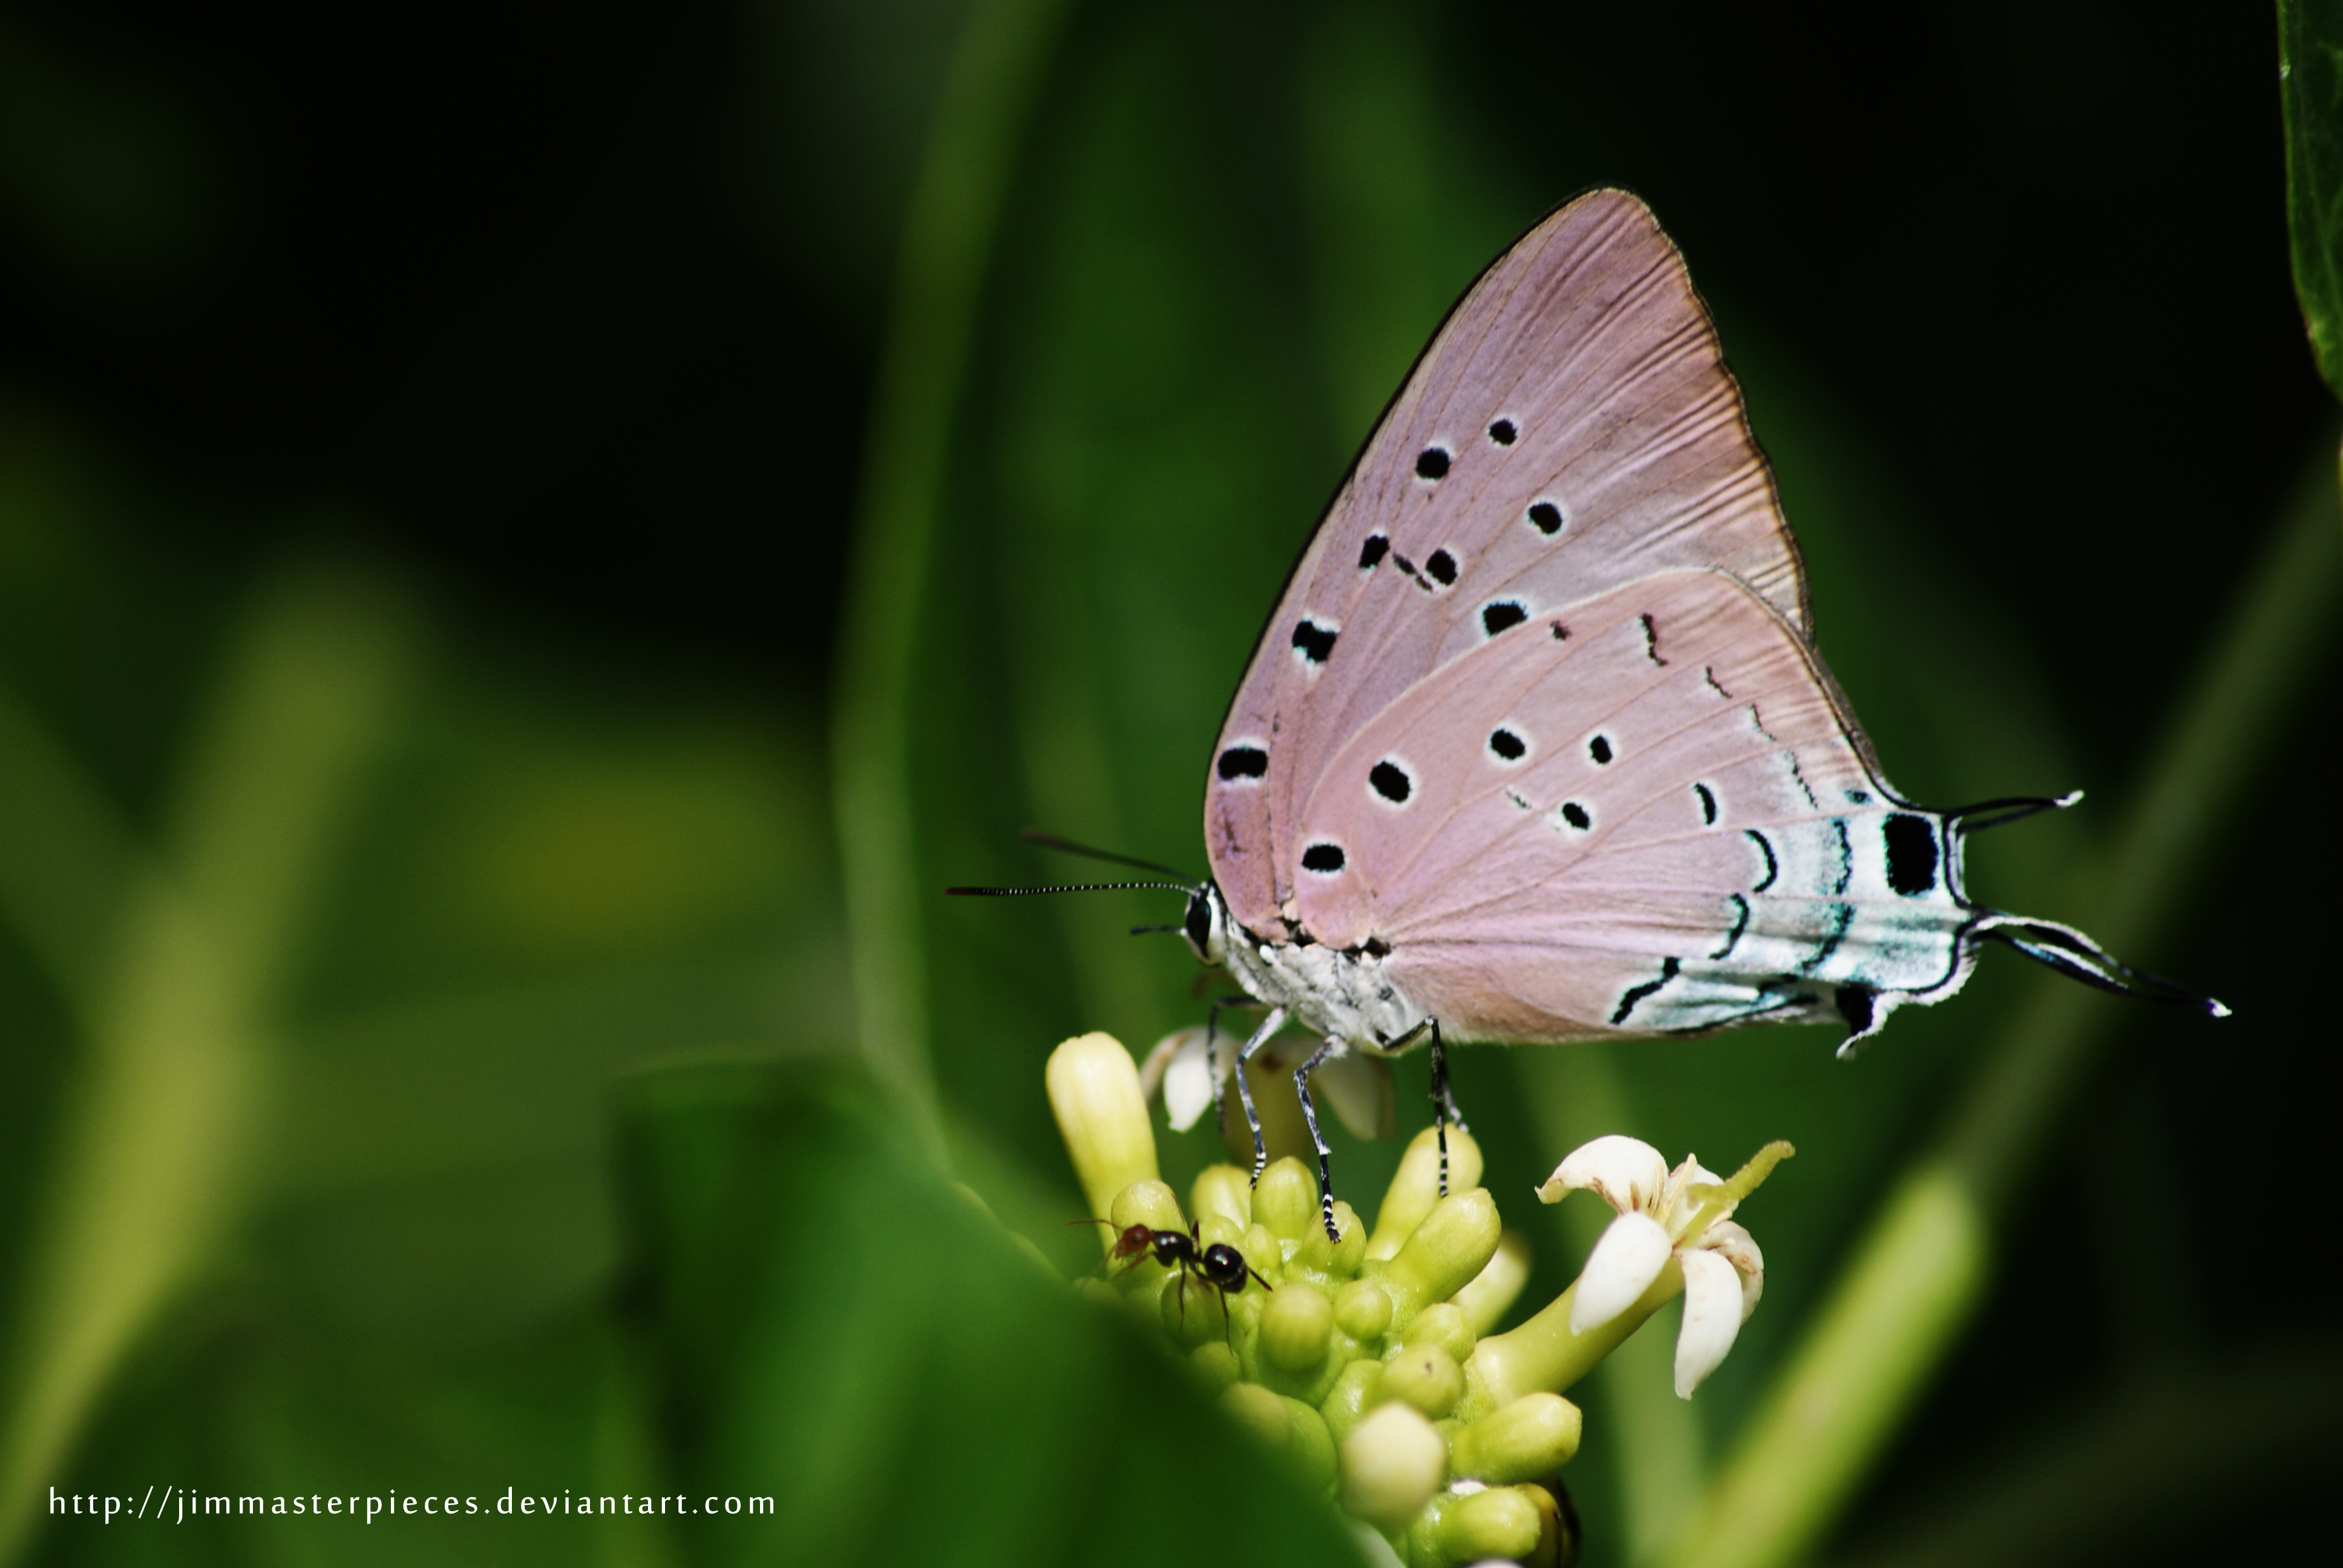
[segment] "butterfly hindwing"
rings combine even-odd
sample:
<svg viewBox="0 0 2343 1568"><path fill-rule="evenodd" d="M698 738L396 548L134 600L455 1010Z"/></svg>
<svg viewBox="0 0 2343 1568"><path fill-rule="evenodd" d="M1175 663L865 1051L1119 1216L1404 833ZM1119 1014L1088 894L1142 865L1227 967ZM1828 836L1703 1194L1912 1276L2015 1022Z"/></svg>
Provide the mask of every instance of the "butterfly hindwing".
<svg viewBox="0 0 2343 1568"><path fill-rule="evenodd" d="M1332 758L1298 815L1297 913L1312 939L1338 948L1388 949L1390 977L1455 1038L1548 1040L1710 1028L1764 1017L1815 1017L1848 987L1872 996L1930 992L1957 978L1970 910L1959 897L1940 819L1901 805L1871 773L1791 624L1735 578L1720 571L1666 571L1508 629L1420 682L1361 729Z"/></svg>
<svg viewBox="0 0 2343 1568"><path fill-rule="evenodd" d="M1797 557L1710 325L1676 251L1640 201L1620 191L1596 191L1557 210L1500 258L1457 306L1373 434L1293 574L1228 714L1207 782L1207 843L1216 879L1240 923L1262 930L1292 911L1296 812L1342 744L1415 684L1517 625L1656 572L1694 566L1732 573L1800 632L1808 622Z"/></svg>

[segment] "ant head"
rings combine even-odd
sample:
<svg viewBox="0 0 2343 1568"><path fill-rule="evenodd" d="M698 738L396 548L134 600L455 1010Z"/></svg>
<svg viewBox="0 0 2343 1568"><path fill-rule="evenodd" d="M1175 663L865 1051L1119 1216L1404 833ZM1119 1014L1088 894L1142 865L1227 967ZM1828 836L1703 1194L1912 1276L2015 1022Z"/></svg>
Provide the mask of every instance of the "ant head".
<svg viewBox="0 0 2343 1568"><path fill-rule="evenodd" d="M1235 1247L1226 1243L1214 1243L1203 1249L1199 1268L1210 1283L1226 1292L1242 1292L1251 1269L1242 1255Z"/></svg>

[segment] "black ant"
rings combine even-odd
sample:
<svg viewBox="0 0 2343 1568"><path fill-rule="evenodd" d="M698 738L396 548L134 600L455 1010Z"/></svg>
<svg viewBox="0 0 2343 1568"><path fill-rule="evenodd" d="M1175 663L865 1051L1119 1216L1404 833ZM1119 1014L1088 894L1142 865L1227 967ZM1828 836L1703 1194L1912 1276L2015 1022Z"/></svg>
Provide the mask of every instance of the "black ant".
<svg viewBox="0 0 2343 1568"><path fill-rule="evenodd" d="M1249 1275L1267 1291L1274 1287L1252 1266L1238 1249L1225 1242L1202 1244L1198 1222L1192 1221L1187 1232L1135 1224L1121 1229L1111 1251L1109 1262L1137 1261L1151 1251L1155 1261L1167 1268L1177 1268L1182 1277L1181 1310L1184 1322L1185 1285L1188 1275L1197 1274L1220 1292L1226 1330L1228 1319L1226 1295L1243 1290ZM1097 1223L1113 1228L1111 1221L1084 1218L1069 1224Z"/></svg>

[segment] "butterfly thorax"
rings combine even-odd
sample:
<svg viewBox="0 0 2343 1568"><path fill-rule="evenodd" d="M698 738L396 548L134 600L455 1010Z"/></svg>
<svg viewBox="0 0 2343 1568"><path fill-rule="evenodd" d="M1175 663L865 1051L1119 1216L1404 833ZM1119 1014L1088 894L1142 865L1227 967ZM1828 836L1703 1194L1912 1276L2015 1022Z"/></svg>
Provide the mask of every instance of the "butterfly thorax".
<svg viewBox="0 0 2343 1568"><path fill-rule="evenodd" d="M1365 1054L1383 1054L1416 1045L1428 1015L1391 979L1385 968L1388 950L1337 949L1308 940L1306 933L1274 937L1262 935L1231 920L1217 886L1207 880L1192 904L1191 940L1202 959L1222 965L1246 992L1269 1006L1285 1009L1302 1028ZM1205 931L1204 940L1194 940L1197 928Z"/></svg>

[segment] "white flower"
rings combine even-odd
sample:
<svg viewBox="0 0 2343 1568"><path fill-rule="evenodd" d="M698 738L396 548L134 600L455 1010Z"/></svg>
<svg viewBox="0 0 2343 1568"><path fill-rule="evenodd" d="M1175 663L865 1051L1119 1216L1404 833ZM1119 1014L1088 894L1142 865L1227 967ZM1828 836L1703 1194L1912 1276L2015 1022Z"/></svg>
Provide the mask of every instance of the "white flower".
<svg viewBox="0 0 2343 1568"><path fill-rule="evenodd" d="M1161 1094L1172 1129L1183 1131L1193 1126L1214 1100L1215 1081L1232 1098L1235 1058L1244 1035L1223 1029L1214 1033L1208 1050L1206 1028L1197 1025L1165 1036L1141 1067L1141 1088L1151 1100ZM1347 1052L1322 1064L1311 1079L1313 1096L1332 1110L1347 1130L1363 1141L1393 1134L1396 1127L1396 1108L1389 1067L1383 1060ZM1255 1094L1261 1095L1261 1073L1288 1076L1308 1057L1315 1042L1302 1036L1285 1036L1271 1041L1256 1059Z"/></svg>
<svg viewBox="0 0 2343 1568"><path fill-rule="evenodd" d="M1685 1299L1674 1363L1674 1392L1686 1399L1724 1359L1763 1292L1763 1255L1748 1231L1729 1218L1737 1206L1793 1149L1785 1141L1768 1143L1729 1181L1715 1176L1689 1156L1671 1172L1659 1151L1634 1138L1611 1134L1587 1142L1566 1158L1537 1192L1549 1204L1577 1189L1592 1190L1618 1213L1595 1244L1577 1283L1570 1321L1571 1332L1579 1335L1613 1320L1641 1300L1674 1258L1681 1266Z"/></svg>

